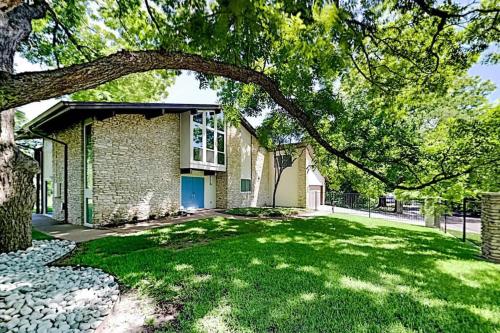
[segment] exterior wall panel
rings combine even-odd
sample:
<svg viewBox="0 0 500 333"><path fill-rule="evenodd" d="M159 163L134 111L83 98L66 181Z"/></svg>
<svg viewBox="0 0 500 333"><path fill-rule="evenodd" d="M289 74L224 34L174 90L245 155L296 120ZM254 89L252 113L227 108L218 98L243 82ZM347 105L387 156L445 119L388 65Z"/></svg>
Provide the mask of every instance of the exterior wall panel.
<svg viewBox="0 0 500 333"><path fill-rule="evenodd" d="M178 114L168 114L148 120L143 115L135 115L122 114L100 121L93 122L94 136L94 181L93 188L94 210L94 224L119 223L132 220L143 220L152 217L161 217L178 210L180 205L180 130Z"/></svg>

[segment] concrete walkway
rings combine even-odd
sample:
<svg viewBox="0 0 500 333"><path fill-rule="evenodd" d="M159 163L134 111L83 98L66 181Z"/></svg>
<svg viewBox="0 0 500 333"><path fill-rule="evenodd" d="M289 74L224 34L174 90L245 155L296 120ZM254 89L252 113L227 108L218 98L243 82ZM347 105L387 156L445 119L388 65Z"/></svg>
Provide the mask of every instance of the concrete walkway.
<svg viewBox="0 0 500 333"><path fill-rule="evenodd" d="M70 240L79 243L110 236L119 236L126 235L148 230L165 226L178 224L204 218L209 218L217 216L227 216L215 210L209 209L195 212L186 216L171 217L155 220L151 220L134 223L126 224L114 227L100 228L90 228L79 225L68 224L59 222L46 215L37 214L33 214L32 218L33 228L56 238Z"/></svg>

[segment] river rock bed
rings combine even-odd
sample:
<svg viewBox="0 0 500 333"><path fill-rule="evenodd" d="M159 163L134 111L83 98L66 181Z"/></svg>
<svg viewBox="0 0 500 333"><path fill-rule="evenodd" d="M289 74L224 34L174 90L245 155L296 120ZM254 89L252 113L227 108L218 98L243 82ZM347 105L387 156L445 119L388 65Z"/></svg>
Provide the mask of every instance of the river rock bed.
<svg viewBox="0 0 500 333"><path fill-rule="evenodd" d="M114 303L119 298L119 287L113 277L98 269L79 267L59 267L46 265L58 259L72 251L76 247L74 242L62 240L33 241L33 246L24 251L0 254L0 332L93 332L110 312Z"/></svg>

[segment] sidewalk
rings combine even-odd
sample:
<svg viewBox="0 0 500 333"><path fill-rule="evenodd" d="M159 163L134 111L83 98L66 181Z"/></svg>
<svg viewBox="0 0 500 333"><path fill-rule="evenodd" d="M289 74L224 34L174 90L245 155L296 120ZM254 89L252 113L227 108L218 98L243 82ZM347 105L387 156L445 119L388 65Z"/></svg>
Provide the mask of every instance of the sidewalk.
<svg viewBox="0 0 500 333"><path fill-rule="evenodd" d="M126 224L114 227L92 228L85 227L81 225L76 225L59 222L46 215L34 214L32 218L33 228L39 231L54 237L74 241L79 243L110 236L117 236L126 235L148 230L165 226L188 222L194 220L219 216L226 216L215 210L205 209L186 216L174 217L168 217L163 219L143 221L135 223Z"/></svg>

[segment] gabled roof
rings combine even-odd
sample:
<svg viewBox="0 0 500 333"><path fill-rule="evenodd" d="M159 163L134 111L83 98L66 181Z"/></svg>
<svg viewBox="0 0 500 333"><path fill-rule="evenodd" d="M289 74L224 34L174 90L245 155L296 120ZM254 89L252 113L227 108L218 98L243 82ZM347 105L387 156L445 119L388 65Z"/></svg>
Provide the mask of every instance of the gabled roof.
<svg viewBox="0 0 500 333"><path fill-rule="evenodd" d="M102 120L113 116L117 114L142 114L149 119L160 116L167 113L173 113L194 112L202 110L208 110L218 112L222 111L221 107L217 104L192 104L170 103L135 103L113 102L83 102L61 101L27 123L18 131L18 138L25 138L36 137L33 132L41 132L44 134L49 134L60 129L87 118L92 117ZM241 123L246 129L254 135L256 135L255 129L250 125L246 119L242 118Z"/></svg>

